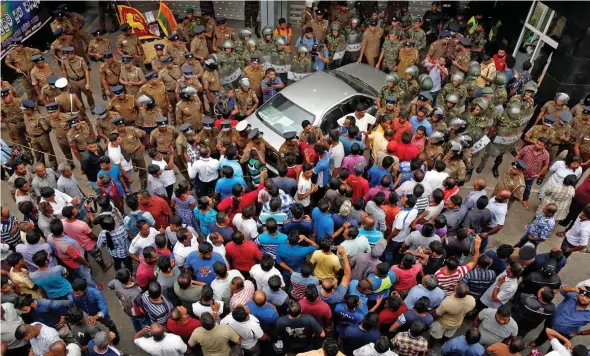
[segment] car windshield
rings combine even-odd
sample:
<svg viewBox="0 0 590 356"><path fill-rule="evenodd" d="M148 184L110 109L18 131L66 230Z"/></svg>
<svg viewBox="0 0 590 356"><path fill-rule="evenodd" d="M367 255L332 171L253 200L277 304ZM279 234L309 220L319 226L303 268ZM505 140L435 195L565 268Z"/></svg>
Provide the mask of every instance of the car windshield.
<svg viewBox="0 0 590 356"><path fill-rule="evenodd" d="M335 70L336 71L329 71L328 73L338 78L354 89L356 91L363 94L371 96L376 96L378 93L371 87L365 83L343 72Z"/></svg>
<svg viewBox="0 0 590 356"><path fill-rule="evenodd" d="M307 120L313 124L315 120L315 116L308 112L285 97L282 94L278 93L262 106L257 113L258 118L270 128L278 134L281 135L286 132L292 131L299 132L303 121Z"/></svg>

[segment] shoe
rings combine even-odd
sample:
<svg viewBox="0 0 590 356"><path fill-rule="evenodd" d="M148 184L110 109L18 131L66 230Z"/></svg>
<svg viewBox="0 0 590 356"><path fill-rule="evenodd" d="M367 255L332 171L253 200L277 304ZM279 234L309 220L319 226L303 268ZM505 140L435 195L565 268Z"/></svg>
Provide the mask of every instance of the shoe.
<svg viewBox="0 0 590 356"><path fill-rule="evenodd" d="M522 203L526 210L529 210L530 209L530 205L529 201L523 201Z"/></svg>
<svg viewBox="0 0 590 356"><path fill-rule="evenodd" d="M99 283L98 285L97 283L97 289L100 291L104 290L104 285L103 283Z"/></svg>
<svg viewBox="0 0 590 356"><path fill-rule="evenodd" d="M466 174L466 178L465 181L467 182L471 180L473 170L472 169L468 169L470 170L467 170Z"/></svg>
<svg viewBox="0 0 590 356"><path fill-rule="evenodd" d="M484 167L479 166L481 167L477 167L476 171L478 174L482 173Z"/></svg>
<svg viewBox="0 0 590 356"><path fill-rule="evenodd" d="M494 165L492 168L492 172L494 177L497 178L499 177L498 165Z"/></svg>
<svg viewBox="0 0 590 356"><path fill-rule="evenodd" d="M106 94L103 93L102 97L104 101L107 101L108 98Z"/></svg>

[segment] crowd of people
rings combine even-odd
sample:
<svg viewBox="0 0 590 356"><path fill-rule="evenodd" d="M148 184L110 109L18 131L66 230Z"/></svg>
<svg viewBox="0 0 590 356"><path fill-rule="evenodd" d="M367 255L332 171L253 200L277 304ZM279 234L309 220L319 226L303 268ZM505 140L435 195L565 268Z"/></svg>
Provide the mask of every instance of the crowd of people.
<svg viewBox="0 0 590 356"><path fill-rule="evenodd" d="M113 52L102 28L86 34L81 16L60 5L51 28L58 37L51 50L65 77L56 77L40 52L16 41L5 63L31 81L23 99L8 82L2 82L2 116L13 146L2 142L3 173L18 212L4 196L1 211L1 354L11 356L124 355L117 347L121 339L133 339L135 346L151 355L259 356L263 354L321 356L526 355L541 355L549 340L551 356L586 356L589 348L576 343L576 336L590 334L590 279L575 285L563 285L559 274L572 254L585 253L590 235L590 177L583 173L590 164L590 94L570 110L567 93L559 93L534 116L537 85L528 76L528 61L520 74L513 68L515 60L501 48L492 57L485 52L485 27L477 13L467 23L463 14L444 22L436 2L423 18L412 18L404 4L383 19L369 10L363 23L349 12L346 1L315 10L309 1L302 13L302 37L291 43L291 29L283 20L275 30L263 27L261 40L249 39L259 28L242 30L238 41L223 19L204 9L204 23L197 25L192 8L182 15L168 45L156 44L157 58L145 64L142 44L125 23ZM376 101L377 114L371 115L365 102L325 131L304 120L300 132L284 132L285 143L277 150L264 140L263 133L243 119L298 76L280 79L284 70L302 74L358 61L383 69L388 75ZM511 218L507 215L514 204L536 210L534 219L508 244L493 243ZM105 103L94 103L88 59L96 60ZM265 56L284 58L293 46L296 50L287 70L283 61L264 70ZM555 232L563 241L545 254L536 250ZM361 35L356 57L342 34L356 31ZM494 157L492 185L481 176L489 157ZM58 164L49 135L52 131L65 159ZM238 66L243 77L222 87L223 72L230 77ZM131 325L116 325L111 315L123 311ZM86 176L92 195L79 187L80 174ZM512 154L513 164L500 173L503 157ZM120 304L108 304L103 293L114 293ZM133 337L120 331L133 327ZM114 267L114 280L105 278ZM540 192L531 196L536 181ZM267 165L272 152L278 159ZM140 189L131 188L138 177ZM92 115L87 114L82 92ZM25 156L32 150L35 162Z"/></svg>

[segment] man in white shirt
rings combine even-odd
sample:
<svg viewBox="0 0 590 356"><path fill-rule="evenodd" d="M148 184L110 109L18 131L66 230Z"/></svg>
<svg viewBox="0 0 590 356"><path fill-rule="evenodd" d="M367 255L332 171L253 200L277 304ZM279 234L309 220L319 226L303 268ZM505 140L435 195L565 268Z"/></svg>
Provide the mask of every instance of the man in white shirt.
<svg viewBox="0 0 590 356"><path fill-rule="evenodd" d="M329 150L330 154L330 171L332 172L332 176L336 176L341 168L342 162L345 156L345 152L343 144L339 140L339 136L337 130L332 130L329 134L330 140L331 141Z"/></svg>
<svg viewBox="0 0 590 356"><path fill-rule="evenodd" d="M213 290L213 298L218 301L222 301L227 304L230 300L231 296L230 286L231 282L234 277L240 277L244 279L243 275L237 270L229 270L228 272L227 265L219 261L214 263L213 268L214 272L217 278L211 282L211 287Z"/></svg>
<svg viewBox="0 0 590 356"><path fill-rule="evenodd" d="M437 160L434 165L434 169L426 172L423 182L428 184L432 190L443 189L443 181L450 175L445 172L446 166L445 162L442 160Z"/></svg>
<svg viewBox="0 0 590 356"><path fill-rule="evenodd" d="M268 287L268 281L273 275L278 275L281 280L281 287L285 286L281 273L278 269L274 267L275 262L273 257L269 255L263 255L259 264L254 265L249 272L250 276L256 281L257 290L263 290L263 288Z"/></svg>
<svg viewBox="0 0 590 356"><path fill-rule="evenodd" d="M406 237L411 233L410 225L415 220L418 215L418 211L414 208L418 199L412 194L403 196L401 201L402 205L402 210L396 216L392 228L392 242L388 246L389 251L393 254L393 261L387 261L393 263L394 266L399 263L401 258L400 249L405 241Z"/></svg>
<svg viewBox="0 0 590 356"><path fill-rule="evenodd" d="M565 336L550 328L545 328L545 332L550 342L551 347L552 351L546 354L546 356L586 356L590 351L587 346L583 345L579 345L573 346L570 340ZM560 341L564 341L563 345Z"/></svg>
<svg viewBox="0 0 590 356"><path fill-rule="evenodd" d="M256 355L260 354L260 344L258 341L263 338L269 338L264 333L257 318L249 313L245 307L241 306L237 306L232 312L232 313L221 320L220 325L226 325L231 327L240 337L241 344L240 345L249 355Z"/></svg>
<svg viewBox="0 0 590 356"><path fill-rule="evenodd" d="M243 233L245 241L253 241L259 236L257 224L253 217L255 214L255 207L252 205L244 208L242 212L235 215L232 222L235 228L239 231Z"/></svg>
<svg viewBox="0 0 590 356"><path fill-rule="evenodd" d="M120 145L124 138L115 132L109 135L109 139L110 141L107 146L107 150L106 154L110 159L112 164L117 165L120 169L123 174L127 173L128 176L133 168L131 160L126 160L124 156Z"/></svg>
<svg viewBox="0 0 590 356"><path fill-rule="evenodd" d="M470 211L476 207L477 201L480 197L486 195L486 189L487 183L484 178L476 178L473 182L473 190L465 197L461 206L461 210L466 213Z"/></svg>
<svg viewBox="0 0 590 356"><path fill-rule="evenodd" d="M160 324L156 322L151 324L150 328L144 328L134 335L134 343L144 351L153 356L183 356L187 350L187 346L180 336L170 333L166 333L164 327ZM144 337L148 335L152 337Z"/></svg>
<svg viewBox="0 0 590 356"><path fill-rule="evenodd" d="M150 172L150 168L148 166L148 173L153 176L160 180L166 191L167 199L171 199L173 191L174 184L176 183L176 179L174 171L174 162L175 152L176 151L172 150L167 163L159 152L154 148L148 151L148 154L152 159L151 165L155 165L160 168L160 172L153 174Z"/></svg>
<svg viewBox="0 0 590 356"><path fill-rule="evenodd" d="M590 206L586 206L582 211L574 223L570 230L565 233L565 238L562 243L561 247L566 257L568 257L574 252L584 250L588 244L590 233ZM562 236L559 233L558 236Z"/></svg>
<svg viewBox="0 0 590 356"><path fill-rule="evenodd" d="M190 178L195 180L195 186L198 187L198 197L206 196L214 192L216 182L219 176L218 169L219 171L219 161L210 157L210 149L207 147L201 147L199 151L200 158L193 162L189 163L188 172Z"/></svg>
<svg viewBox="0 0 590 356"><path fill-rule="evenodd" d="M508 202L512 194L509 190L503 190L499 191L496 196L491 198L486 208L490 211L492 221L490 226L484 228L484 232L480 234L482 241L480 249L483 252L487 246L489 236L496 234L503 228L508 211Z"/></svg>
<svg viewBox="0 0 590 356"><path fill-rule="evenodd" d="M413 194L414 187L418 184L421 184L424 188L424 192L422 196L425 197L430 197L433 190L431 186L425 180L425 173L421 170L417 169L413 174L413 178L410 180L404 182L400 187L396 189L396 193L400 196L406 195Z"/></svg>
<svg viewBox="0 0 590 356"><path fill-rule="evenodd" d="M363 135L363 141L365 135L370 131L372 127L376 122L376 118L372 115L366 113L368 107L363 103L358 102L355 113L348 114L344 116L337 121L340 127L343 126L347 116L354 116L356 121L355 126L359 128L359 132Z"/></svg>
<svg viewBox="0 0 590 356"><path fill-rule="evenodd" d="M522 266L516 262L511 262L506 268L505 272L501 273L481 297L480 300L485 306L496 309L510 301L517 291L518 285L518 279L523 270Z"/></svg>
<svg viewBox="0 0 590 356"><path fill-rule="evenodd" d="M358 236L359 232L358 227L350 226L344 230L344 240L341 244L345 250L347 255L351 258L358 254L369 252L372 251L368 239L364 236Z"/></svg>
<svg viewBox="0 0 590 356"><path fill-rule="evenodd" d="M199 243L197 237L189 232L189 230L185 228L181 228L176 231L176 236L177 242L174 246L172 253L173 252L175 259L175 263L179 268L184 266L186 258L190 253L194 251L198 251L198 245Z"/></svg>
<svg viewBox="0 0 590 356"><path fill-rule="evenodd" d="M44 187L40 189L41 197L41 202L49 202L49 203L53 209L53 214L56 218L61 219L63 218L62 214L62 210L64 207L69 205L78 206L80 203L78 199L74 199L68 195L52 188L48 187Z"/></svg>

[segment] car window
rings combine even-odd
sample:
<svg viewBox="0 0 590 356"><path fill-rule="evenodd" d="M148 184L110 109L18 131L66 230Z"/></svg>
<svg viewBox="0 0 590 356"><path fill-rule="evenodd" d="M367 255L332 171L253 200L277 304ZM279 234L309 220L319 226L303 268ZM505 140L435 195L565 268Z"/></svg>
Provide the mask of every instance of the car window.
<svg viewBox="0 0 590 356"><path fill-rule="evenodd" d="M337 120L341 118L344 115L341 110L340 105L336 105L336 106L327 112L324 116L321 123L320 127L323 133L327 135L328 131L339 127Z"/></svg>
<svg viewBox="0 0 590 356"><path fill-rule="evenodd" d="M286 98L282 94L278 93L263 105L257 113L258 118L268 127L280 135L286 132L292 131L299 132L302 127L301 125L303 121L307 120L312 123L315 121L315 116Z"/></svg>
<svg viewBox="0 0 590 356"><path fill-rule="evenodd" d="M368 108L372 108L375 104L375 100L361 95L357 95L343 101L340 106L342 111L342 116L354 113L358 104L362 103Z"/></svg>
<svg viewBox="0 0 590 356"><path fill-rule="evenodd" d="M354 89L356 91L363 94L371 96L375 96L378 94L372 87L358 79L339 71L328 71L328 74L332 75L338 78Z"/></svg>

